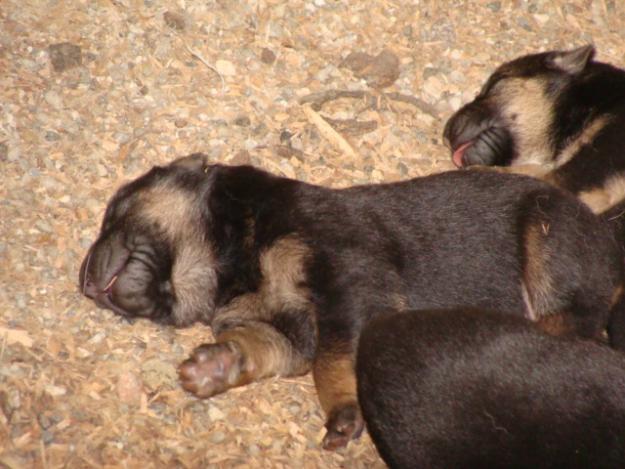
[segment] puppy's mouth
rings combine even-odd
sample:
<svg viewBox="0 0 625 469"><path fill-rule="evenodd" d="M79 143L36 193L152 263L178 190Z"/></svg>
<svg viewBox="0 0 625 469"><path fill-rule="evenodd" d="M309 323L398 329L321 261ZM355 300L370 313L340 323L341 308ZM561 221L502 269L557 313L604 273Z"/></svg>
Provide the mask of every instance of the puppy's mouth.
<svg viewBox="0 0 625 469"><path fill-rule="evenodd" d="M467 149L473 144L473 140L464 143L458 146L452 153L452 160L454 164L457 168L461 168L466 166L464 155Z"/></svg>
<svg viewBox="0 0 625 469"><path fill-rule="evenodd" d="M505 127L493 125L471 135L466 135L451 144L452 152L452 160L455 166L459 168L475 165L482 165L487 166L496 165L500 165L504 166L509 165L514 155L512 138L509 132Z"/></svg>
<svg viewBox="0 0 625 469"><path fill-rule="evenodd" d="M80 279L81 293L94 301L98 307L111 310L117 314L124 317L131 317L124 309L119 307L113 300L113 289L120 275L124 270L130 257L129 251L115 260L115 265L112 270L109 268L109 275L95 281L89 276L89 269L92 258L93 252L91 249L81 266L80 275Z"/></svg>

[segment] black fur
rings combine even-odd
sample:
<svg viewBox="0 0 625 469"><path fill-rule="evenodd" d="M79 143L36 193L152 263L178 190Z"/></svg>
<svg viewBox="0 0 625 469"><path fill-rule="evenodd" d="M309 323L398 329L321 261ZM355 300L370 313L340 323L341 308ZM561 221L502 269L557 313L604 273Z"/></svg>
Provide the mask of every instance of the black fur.
<svg viewBox="0 0 625 469"><path fill-rule="evenodd" d="M357 356L358 397L367 427L383 459L392 468L619 468L625 463L625 356L591 342L547 336L525 321L513 317L473 310L427 310L383 316L369 323L362 333Z"/></svg>

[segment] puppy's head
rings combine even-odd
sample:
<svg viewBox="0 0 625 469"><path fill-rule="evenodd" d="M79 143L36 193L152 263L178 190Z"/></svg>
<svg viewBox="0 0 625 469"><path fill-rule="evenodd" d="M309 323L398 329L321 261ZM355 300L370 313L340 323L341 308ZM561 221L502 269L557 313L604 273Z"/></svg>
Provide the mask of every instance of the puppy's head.
<svg viewBox="0 0 625 469"><path fill-rule="evenodd" d="M207 203L212 183L214 168L206 165L204 154L196 154L177 160L165 167L155 167L144 175L120 188L108 204L98 238L90 248L81 266L79 279L81 292L101 306L127 318L144 317L160 322L183 326L198 320L211 321L214 311L214 299L217 287L216 263L210 237L211 221Z"/></svg>
<svg viewBox="0 0 625 469"><path fill-rule="evenodd" d="M444 130L444 139L451 149L453 162L458 167L477 165L544 164L552 161L555 156L554 126L557 101L565 95L572 83L584 74L594 55L594 46L589 45L569 51L554 51L523 56L502 65L491 75L476 98L456 112L448 121Z"/></svg>

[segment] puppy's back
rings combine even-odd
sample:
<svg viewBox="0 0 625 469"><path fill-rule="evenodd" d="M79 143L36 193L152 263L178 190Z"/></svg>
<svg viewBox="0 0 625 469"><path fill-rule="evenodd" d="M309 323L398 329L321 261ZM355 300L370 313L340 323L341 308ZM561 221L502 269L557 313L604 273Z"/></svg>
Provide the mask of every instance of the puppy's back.
<svg viewBox="0 0 625 469"><path fill-rule="evenodd" d="M432 467L625 467L625 356L594 343L546 336L521 319L505 315L471 311L421 311L385 316L371 322L364 330L359 345L357 362L358 396L368 429L383 459L393 468Z"/></svg>

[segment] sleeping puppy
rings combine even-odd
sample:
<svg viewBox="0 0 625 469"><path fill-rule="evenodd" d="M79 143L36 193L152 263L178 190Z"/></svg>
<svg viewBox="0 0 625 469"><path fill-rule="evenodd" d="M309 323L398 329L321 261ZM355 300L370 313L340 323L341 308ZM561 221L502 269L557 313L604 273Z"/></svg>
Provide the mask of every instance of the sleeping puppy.
<svg viewBox="0 0 625 469"><path fill-rule="evenodd" d="M520 314L556 334L571 333L590 338L599 338L607 326L611 345L625 349L625 326L621 327L623 274L618 247L608 227L575 198L541 181L521 176L484 172L452 172L390 184L368 185L336 190L279 177L249 166L208 165L203 155L195 154L151 171L121 188L108 204L99 236L87 254L80 272L81 291L99 305L127 318L142 317L182 327L200 321L212 326L217 343L201 345L179 369L182 387L199 397L207 397L265 377L297 375L312 370L321 405L328 417L325 448L341 447L361 432L362 422L357 405L354 366L355 349L362 326L381 311L442 307L451 308L464 305Z"/></svg>
<svg viewBox="0 0 625 469"><path fill-rule="evenodd" d="M459 309L406 312L375 318L365 327L358 347L357 364L358 397L367 428L382 457L391 468L615 468L625 465L625 356L597 344L577 339L547 336L522 318L474 310Z"/></svg>
<svg viewBox="0 0 625 469"><path fill-rule="evenodd" d="M593 61L594 47L589 45L569 51L554 51L523 56L502 65L491 75L476 98L456 112L448 121L444 130L444 138L452 150L452 161L459 167L478 165L511 166L510 170L544 178L555 184L576 194L597 213L606 210L625 197L625 82L625 71L604 63Z"/></svg>

